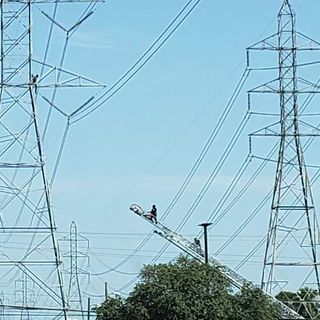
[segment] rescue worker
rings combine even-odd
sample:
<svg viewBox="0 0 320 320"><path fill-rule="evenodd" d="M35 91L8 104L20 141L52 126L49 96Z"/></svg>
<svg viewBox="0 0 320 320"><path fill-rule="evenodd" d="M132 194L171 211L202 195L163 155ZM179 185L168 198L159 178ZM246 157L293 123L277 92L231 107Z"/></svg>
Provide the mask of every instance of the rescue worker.
<svg viewBox="0 0 320 320"><path fill-rule="evenodd" d="M37 93L37 88L38 90L37 86L37 83L39 76L38 74L34 75L32 73L31 82L31 83L34 87L36 95Z"/></svg>
<svg viewBox="0 0 320 320"><path fill-rule="evenodd" d="M194 239L194 243L197 247L201 248L201 243L199 239L195 238Z"/></svg>
<svg viewBox="0 0 320 320"><path fill-rule="evenodd" d="M152 208L150 212L149 212L151 215L151 221L153 221L156 225L157 223L157 209L155 205L152 205Z"/></svg>

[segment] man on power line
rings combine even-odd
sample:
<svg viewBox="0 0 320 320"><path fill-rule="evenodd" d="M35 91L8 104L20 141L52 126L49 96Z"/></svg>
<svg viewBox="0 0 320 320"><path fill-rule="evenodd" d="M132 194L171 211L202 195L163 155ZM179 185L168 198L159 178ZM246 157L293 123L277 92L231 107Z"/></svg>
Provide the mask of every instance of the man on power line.
<svg viewBox="0 0 320 320"><path fill-rule="evenodd" d="M34 75L35 74L32 74L31 79L31 85L33 85L35 90L35 94L37 94L37 83L39 76L38 74Z"/></svg>

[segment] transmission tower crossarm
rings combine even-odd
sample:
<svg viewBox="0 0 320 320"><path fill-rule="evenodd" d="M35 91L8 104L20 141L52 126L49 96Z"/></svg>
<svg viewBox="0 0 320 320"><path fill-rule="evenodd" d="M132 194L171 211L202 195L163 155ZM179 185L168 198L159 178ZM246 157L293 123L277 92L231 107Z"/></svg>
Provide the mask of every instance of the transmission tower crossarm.
<svg viewBox="0 0 320 320"><path fill-rule="evenodd" d="M180 249L189 255L196 259L202 263L205 263L205 258L204 251L197 245L193 242L186 238L182 235L174 231L167 226L160 222L154 223L151 219L150 213L146 211L140 206L136 204L132 204L130 207L130 210L154 226L155 229L154 232L163 238L167 240ZM211 257L208 263L218 268L223 276L229 280L231 284L240 290L246 286L253 286L252 282L248 280L242 276L238 273L227 266L222 264L216 257ZM284 319L299 319L301 320L306 319L289 307L282 302L278 300L267 292L263 290L263 293L267 296L278 306L281 311L282 317Z"/></svg>

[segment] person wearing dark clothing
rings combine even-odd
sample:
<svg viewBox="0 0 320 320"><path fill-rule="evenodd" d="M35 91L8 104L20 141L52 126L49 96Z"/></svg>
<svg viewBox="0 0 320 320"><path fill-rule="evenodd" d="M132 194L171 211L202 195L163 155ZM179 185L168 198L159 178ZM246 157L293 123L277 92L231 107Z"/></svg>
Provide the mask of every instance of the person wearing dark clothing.
<svg viewBox="0 0 320 320"><path fill-rule="evenodd" d="M37 83L39 76L37 73L36 75L32 75L31 79L31 83L34 87L36 95L37 93L37 88L38 90L37 85Z"/></svg>
<svg viewBox="0 0 320 320"><path fill-rule="evenodd" d="M152 208L150 212L151 216L151 221L153 221L156 225L157 223L157 209L155 205L152 205Z"/></svg>
<svg viewBox="0 0 320 320"><path fill-rule="evenodd" d="M201 244L199 239L195 238L194 239L194 243L197 247L201 248Z"/></svg>

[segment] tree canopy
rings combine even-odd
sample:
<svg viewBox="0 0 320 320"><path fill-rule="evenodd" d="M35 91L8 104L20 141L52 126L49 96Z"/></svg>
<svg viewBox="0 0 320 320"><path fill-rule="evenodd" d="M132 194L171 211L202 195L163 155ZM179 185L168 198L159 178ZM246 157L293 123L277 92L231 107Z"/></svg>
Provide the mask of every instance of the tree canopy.
<svg viewBox="0 0 320 320"><path fill-rule="evenodd" d="M280 319L277 307L262 293L260 289L249 286L245 287L241 292L234 293L229 282L221 273L217 267L206 265L184 256L180 256L176 261L167 264L149 265L143 268L140 275L141 280L126 299L117 296L108 298L97 310L97 320L194 320L272 320Z"/></svg>

